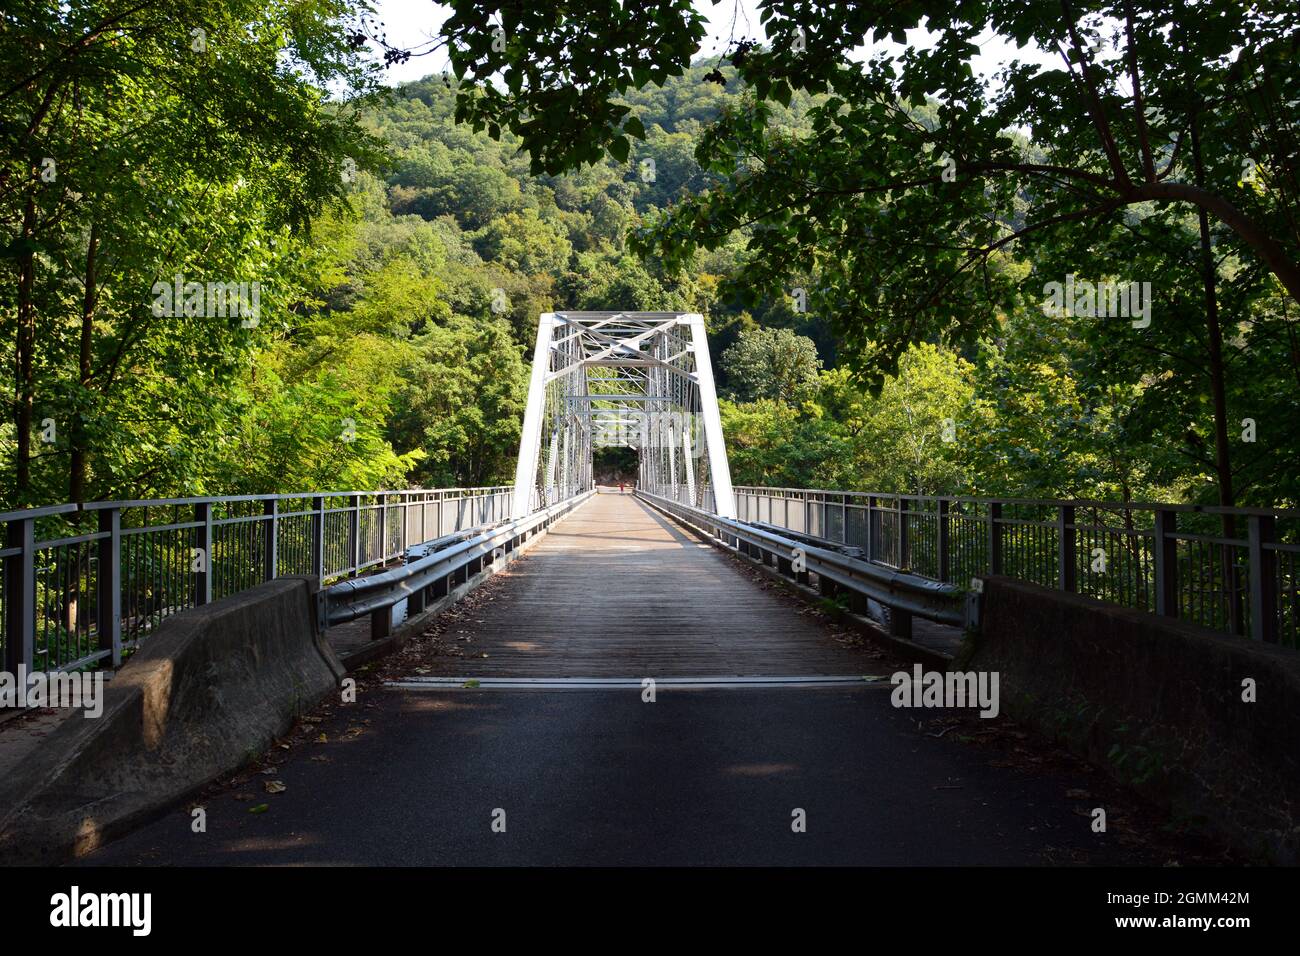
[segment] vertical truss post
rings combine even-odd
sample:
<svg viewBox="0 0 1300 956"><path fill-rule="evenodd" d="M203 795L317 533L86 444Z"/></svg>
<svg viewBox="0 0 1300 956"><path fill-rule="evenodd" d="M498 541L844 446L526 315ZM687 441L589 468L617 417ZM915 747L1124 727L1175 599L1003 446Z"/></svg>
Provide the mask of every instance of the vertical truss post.
<svg viewBox="0 0 1300 956"><path fill-rule="evenodd" d="M736 513L734 493L722 429L714 379L703 318L699 313L684 317L690 326L696 376L698 382L710 470L710 479L716 513L721 517L734 518Z"/></svg>
<svg viewBox="0 0 1300 956"><path fill-rule="evenodd" d="M546 395L546 380L550 365L550 351L555 321L554 313L543 313L539 318L527 403L520 442L511 514L514 519L524 518L532 511L532 498L540 449L541 433Z"/></svg>

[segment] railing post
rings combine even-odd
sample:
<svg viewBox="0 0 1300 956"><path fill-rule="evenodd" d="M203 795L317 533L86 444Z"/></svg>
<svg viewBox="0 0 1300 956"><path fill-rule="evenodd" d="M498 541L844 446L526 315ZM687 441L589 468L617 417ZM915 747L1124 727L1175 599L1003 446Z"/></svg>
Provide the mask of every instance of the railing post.
<svg viewBox="0 0 1300 956"><path fill-rule="evenodd" d="M17 554L4 558L5 628L4 666L10 674L16 674L19 663L30 669L34 660L35 618L35 537L34 518L19 518L9 522L6 531L6 547L19 549Z"/></svg>
<svg viewBox="0 0 1300 956"><path fill-rule="evenodd" d="M1168 617L1179 617L1178 599L1177 540L1173 535L1177 528L1176 512L1163 509L1155 509L1154 516L1155 599L1156 613Z"/></svg>
<svg viewBox="0 0 1300 956"><path fill-rule="evenodd" d="M361 495L352 495L348 498L350 503L349 526L349 551L351 567L348 573L349 578L358 576L361 562L360 505Z"/></svg>
<svg viewBox="0 0 1300 956"><path fill-rule="evenodd" d="M1002 503L997 501L990 501L987 506L988 510L988 518L987 522L989 575L1001 575L1003 570L1003 563L1002 546L1003 542L1002 527L1000 521L1002 514Z"/></svg>
<svg viewBox="0 0 1300 956"><path fill-rule="evenodd" d="M909 520L910 508L908 500L900 495L897 500L896 508L898 525L897 544L897 566L900 570L907 569L910 564Z"/></svg>
<svg viewBox="0 0 1300 956"><path fill-rule="evenodd" d="M195 601L197 605L205 605L211 602L213 591L212 571L214 560L212 549L213 538L212 507L210 502L200 502L194 506L194 519L198 524L196 531L197 547L201 554L200 570L195 571Z"/></svg>
<svg viewBox="0 0 1300 956"><path fill-rule="evenodd" d="M1057 528L1058 532L1058 586L1061 591L1073 592L1077 590L1077 570L1075 528L1075 506L1071 504L1061 504L1058 508Z"/></svg>
<svg viewBox="0 0 1300 956"><path fill-rule="evenodd" d="M841 494L841 543L847 544L847 506L848 496L845 494Z"/></svg>
<svg viewBox="0 0 1300 956"><path fill-rule="evenodd" d="M264 513L267 517L267 535L265 543L264 570L264 580L273 580L277 577L278 563L278 531L279 503L278 499L270 499L264 502Z"/></svg>
<svg viewBox="0 0 1300 956"><path fill-rule="evenodd" d="M407 549L410 545L409 523L411 515L411 507L412 495L408 492L404 491L399 493L399 501L400 519L398 533L399 537L397 555L403 558Z"/></svg>
<svg viewBox="0 0 1300 956"><path fill-rule="evenodd" d="M1274 541L1275 531L1275 518L1271 515L1249 515L1248 520L1248 535L1250 590L1250 634L1253 639L1273 643L1279 640L1278 622L1276 552L1264 546Z"/></svg>
<svg viewBox="0 0 1300 956"><path fill-rule="evenodd" d="M121 520L119 508L110 508L98 511L98 531L105 535L97 541L97 578L96 623L99 648L111 652L112 665L115 669L121 665L122 656L121 625Z"/></svg>
<svg viewBox="0 0 1300 956"><path fill-rule="evenodd" d="M311 564L313 573L323 585L325 577L325 543L324 539L325 531L325 500L323 496L312 497L312 507L313 511L311 528L312 538Z"/></svg>
<svg viewBox="0 0 1300 956"><path fill-rule="evenodd" d="M878 525L875 495L866 495L867 511L866 558L867 562L874 561L877 550L876 546Z"/></svg>
<svg viewBox="0 0 1300 956"><path fill-rule="evenodd" d="M388 521L389 507L387 494L381 493L379 497L380 501L380 536L379 549L380 567L384 566L387 562L388 556Z"/></svg>
<svg viewBox="0 0 1300 956"><path fill-rule="evenodd" d="M950 576L950 503L948 499L942 497L938 502L938 533L937 548L938 580L947 583Z"/></svg>

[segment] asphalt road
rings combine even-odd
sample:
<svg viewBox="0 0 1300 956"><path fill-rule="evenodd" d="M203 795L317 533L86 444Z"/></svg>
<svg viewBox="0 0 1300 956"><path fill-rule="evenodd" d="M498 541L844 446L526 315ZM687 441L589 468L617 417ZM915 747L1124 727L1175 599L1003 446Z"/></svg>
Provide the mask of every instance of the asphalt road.
<svg viewBox="0 0 1300 956"><path fill-rule="evenodd" d="M251 770L206 796L207 832L192 832L190 810L181 808L86 859L89 864L216 865L236 864L409 865L931 865L1164 862L1157 853L1117 833L1093 834L1088 810L1107 801L1096 775L1066 768L1019 769L968 739L983 723L973 720L938 738L937 712L893 709L887 684L843 689L661 690L655 703L643 703L639 691L371 690L352 708L338 707L320 723L307 724L289 749L273 749L270 775ZM791 829L796 808L806 813L806 833ZM494 810L504 810L506 832L493 832ZM281 781L287 789L268 795L269 781Z"/></svg>

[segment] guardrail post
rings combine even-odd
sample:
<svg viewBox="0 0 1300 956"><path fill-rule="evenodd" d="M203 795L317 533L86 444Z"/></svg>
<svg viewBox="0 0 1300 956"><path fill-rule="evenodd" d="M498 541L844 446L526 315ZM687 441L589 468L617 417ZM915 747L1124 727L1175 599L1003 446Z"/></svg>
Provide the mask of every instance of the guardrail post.
<svg viewBox="0 0 1300 956"><path fill-rule="evenodd" d="M311 561L312 573L316 575L322 586L325 579L325 545L324 541L325 521L324 496L317 496L312 498L311 538Z"/></svg>
<svg viewBox="0 0 1300 956"><path fill-rule="evenodd" d="M950 503L948 499L942 497L938 502L938 533L937 548L938 580L948 583L950 575Z"/></svg>
<svg viewBox="0 0 1300 956"><path fill-rule="evenodd" d="M392 607L386 606L371 612L370 640L377 640L390 636L391 632L392 612Z"/></svg>
<svg viewBox="0 0 1300 956"><path fill-rule="evenodd" d="M1075 528L1075 505L1063 504L1058 507L1058 586L1061 591L1073 592L1077 590L1077 570Z"/></svg>
<svg viewBox="0 0 1300 956"><path fill-rule="evenodd" d="M890 632L893 636L911 639L912 635L912 612L895 607L890 607Z"/></svg>
<svg viewBox="0 0 1300 956"><path fill-rule="evenodd" d="M278 533L279 503L278 499L270 499L264 502L264 513L267 517L267 534L264 547L264 580L270 581L276 579L278 567Z"/></svg>
<svg viewBox="0 0 1300 956"><path fill-rule="evenodd" d="M990 501L987 506L988 510L988 517L987 522L989 575L1001 575L1003 562L1002 548L1003 538L1000 520L1002 515L1002 506L1001 502Z"/></svg>
<svg viewBox="0 0 1300 956"><path fill-rule="evenodd" d="M35 539L34 518L20 518L9 522L6 531L6 547L20 549L18 553L4 559L4 573L5 611L6 616L4 658L5 670L15 675L19 664L29 668L33 665L34 655L35 621Z"/></svg>
<svg viewBox="0 0 1300 956"><path fill-rule="evenodd" d="M1173 536L1177 526L1176 512L1163 509L1155 509L1154 516L1155 601L1157 614L1169 617L1179 617L1178 596L1177 539Z"/></svg>
<svg viewBox="0 0 1300 956"><path fill-rule="evenodd" d="M351 566L348 573L349 578L358 576L361 562L360 505L361 495L350 495L349 500L350 511L349 518L349 551Z"/></svg>
<svg viewBox="0 0 1300 956"><path fill-rule="evenodd" d="M195 571L195 605L205 605L211 602L213 591L212 571L214 560L212 549L213 540L212 507L211 502L202 502L194 505L194 519L198 524L196 531L196 547L200 550L202 558L198 565L200 570Z"/></svg>
<svg viewBox="0 0 1300 956"><path fill-rule="evenodd" d="M897 501L896 509L898 525L897 544L897 567L901 570L907 569L910 563L909 517L910 513L909 502L900 495Z"/></svg>
<svg viewBox="0 0 1300 956"><path fill-rule="evenodd" d="M105 535L97 541L97 574L96 625L99 648L111 652L112 665L115 669L121 665L122 656L121 625L121 520L119 508L109 508L98 511L98 531Z"/></svg>
<svg viewBox="0 0 1300 956"><path fill-rule="evenodd" d="M1276 552L1264 546L1274 541L1275 531L1275 518L1270 515L1249 515L1248 521L1249 574L1250 578L1250 634L1253 639L1273 643L1279 640L1277 593L1277 575Z"/></svg>

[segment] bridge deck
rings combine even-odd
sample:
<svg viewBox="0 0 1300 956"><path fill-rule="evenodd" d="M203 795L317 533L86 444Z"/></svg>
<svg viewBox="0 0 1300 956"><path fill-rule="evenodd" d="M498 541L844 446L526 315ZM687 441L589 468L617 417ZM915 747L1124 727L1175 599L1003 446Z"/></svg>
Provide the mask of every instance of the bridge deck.
<svg viewBox="0 0 1300 956"><path fill-rule="evenodd" d="M547 537L506 571L471 612L439 624L438 654L430 662L434 674L447 676L576 677L840 675L870 673L873 662L861 649L845 644L796 603L759 586L740 571L733 559L695 538L630 495L600 494L551 529Z"/></svg>

